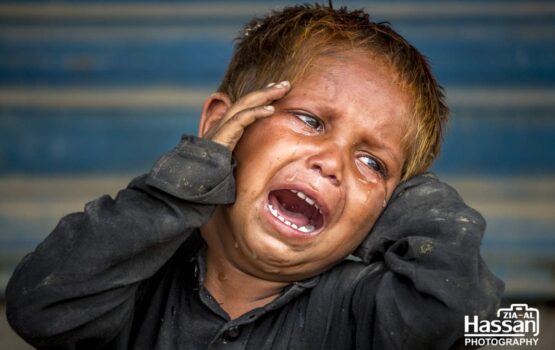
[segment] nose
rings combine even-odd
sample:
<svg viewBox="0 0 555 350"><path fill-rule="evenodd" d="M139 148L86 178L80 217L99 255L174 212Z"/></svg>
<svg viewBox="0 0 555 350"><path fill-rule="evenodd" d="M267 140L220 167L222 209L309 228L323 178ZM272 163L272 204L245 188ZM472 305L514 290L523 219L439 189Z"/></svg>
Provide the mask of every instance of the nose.
<svg viewBox="0 0 555 350"><path fill-rule="evenodd" d="M329 179L332 184L337 186L341 184L343 177L343 168L340 151L339 152L338 147L332 145L332 146L313 155L308 159L308 165L311 170L318 171L322 177Z"/></svg>

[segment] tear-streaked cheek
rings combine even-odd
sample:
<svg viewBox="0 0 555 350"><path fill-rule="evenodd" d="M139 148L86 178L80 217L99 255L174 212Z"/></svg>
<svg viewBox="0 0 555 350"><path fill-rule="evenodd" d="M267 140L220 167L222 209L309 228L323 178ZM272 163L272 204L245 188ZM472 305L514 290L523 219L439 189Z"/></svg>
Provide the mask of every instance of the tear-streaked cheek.
<svg viewBox="0 0 555 350"><path fill-rule="evenodd" d="M356 184L351 187L348 194L349 197L348 202L349 209L345 210L351 218L351 222L356 225L364 228L372 224L379 215L383 208L382 204L385 197L385 187L380 186L379 181L377 184L365 185L360 185Z"/></svg>

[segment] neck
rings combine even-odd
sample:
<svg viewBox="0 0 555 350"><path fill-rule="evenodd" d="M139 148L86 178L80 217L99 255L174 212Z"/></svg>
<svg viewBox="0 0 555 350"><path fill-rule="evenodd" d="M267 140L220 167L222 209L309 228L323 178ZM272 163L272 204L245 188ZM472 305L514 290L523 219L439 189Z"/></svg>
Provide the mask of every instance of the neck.
<svg viewBox="0 0 555 350"><path fill-rule="evenodd" d="M218 302L223 310L227 312L231 319L235 319L248 312L256 308L261 307L269 303L279 296L286 285L286 283L268 281L257 278L240 270L224 259L222 255L209 248L207 250L207 269L204 282L205 287Z"/></svg>
<svg viewBox="0 0 555 350"><path fill-rule="evenodd" d="M226 312L232 320L256 308L264 306L277 298L289 283L270 281L255 276L240 268L241 263L233 263L233 260L241 260L241 257L231 257L238 253L230 231L226 230L229 226L221 223L217 212L201 229L202 236L207 244L206 264L207 268L204 281L204 286L217 301L222 309Z"/></svg>

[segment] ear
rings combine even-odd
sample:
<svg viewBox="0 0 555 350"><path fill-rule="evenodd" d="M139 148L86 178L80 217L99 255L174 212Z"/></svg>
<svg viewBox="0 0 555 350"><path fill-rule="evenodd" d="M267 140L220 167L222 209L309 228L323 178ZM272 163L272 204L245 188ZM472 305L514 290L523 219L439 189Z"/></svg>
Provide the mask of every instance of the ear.
<svg viewBox="0 0 555 350"><path fill-rule="evenodd" d="M231 106L231 101L228 95L224 93L218 92L212 94L208 97L204 103L199 124L198 135L199 137L203 137L208 131L217 125L227 112Z"/></svg>

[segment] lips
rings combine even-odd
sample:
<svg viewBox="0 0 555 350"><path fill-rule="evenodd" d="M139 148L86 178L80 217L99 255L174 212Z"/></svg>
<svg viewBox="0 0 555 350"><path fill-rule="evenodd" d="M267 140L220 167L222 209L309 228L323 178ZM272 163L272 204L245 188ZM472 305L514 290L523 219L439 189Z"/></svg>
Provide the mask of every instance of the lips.
<svg viewBox="0 0 555 350"><path fill-rule="evenodd" d="M309 235L314 233L321 229L324 225L325 214L322 210L322 204L316 196L312 196L299 189L278 189L269 192L267 206L271 215L281 222L284 225L294 230L300 234Z"/></svg>

